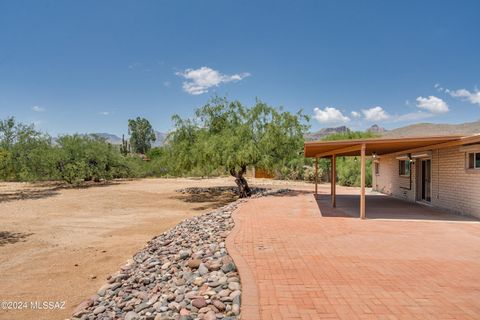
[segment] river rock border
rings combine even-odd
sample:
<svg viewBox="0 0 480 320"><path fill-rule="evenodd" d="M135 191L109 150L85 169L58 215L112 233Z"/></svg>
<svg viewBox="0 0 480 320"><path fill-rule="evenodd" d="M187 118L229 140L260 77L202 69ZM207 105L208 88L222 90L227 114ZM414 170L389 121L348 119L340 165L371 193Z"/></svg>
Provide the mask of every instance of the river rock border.
<svg viewBox="0 0 480 320"><path fill-rule="evenodd" d="M74 312L72 319L89 320L97 319L154 320L192 320L196 319L205 320L223 319L227 320L240 319L241 291L240 278L235 264L225 248L225 239L235 225L231 215L238 205L247 200L240 199L232 203L208 213L184 220L175 227L154 238L115 274L107 278L108 283L102 286L95 295L81 303ZM278 190L262 190L254 194L253 198L288 192L288 188Z"/></svg>

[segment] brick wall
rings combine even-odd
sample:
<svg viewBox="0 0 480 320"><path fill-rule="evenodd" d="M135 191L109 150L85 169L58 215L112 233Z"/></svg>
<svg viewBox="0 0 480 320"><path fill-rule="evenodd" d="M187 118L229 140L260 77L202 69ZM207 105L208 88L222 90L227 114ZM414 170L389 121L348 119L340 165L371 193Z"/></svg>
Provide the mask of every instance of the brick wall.
<svg viewBox="0 0 480 320"><path fill-rule="evenodd" d="M449 209L461 213L480 217L480 170L469 170L465 169L465 152L461 152L458 147L456 148L434 150L432 154L432 203L433 205Z"/></svg>
<svg viewBox="0 0 480 320"><path fill-rule="evenodd" d="M465 152L460 151L459 147L451 148L435 150L432 151L432 179L431 204L457 213L470 215L480 217L480 170L473 171L465 169ZM373 179L372 184L374 190L410 201L415 201L417 198L417 190L420 191L420 184L416 177L419 170L420 161L416 161L415 165L411 166L412 174L412 178L411 189L409 178L399 176L398 171L398 160L393 156L380 156L380 171L378 176L373 171Z"/></svg>
<svg viewBox="0 0 480 320"><path fill-rule="evenodd" d="M400 176L399 173L399 161L393 156L381 156L380 159L379 175L375 175L375 172L372 173L372 186L374 190L406 200L415 201L415 188L414 188L416 173L415 166L411 165L411 185L410 182L410 177Z"/></svg>

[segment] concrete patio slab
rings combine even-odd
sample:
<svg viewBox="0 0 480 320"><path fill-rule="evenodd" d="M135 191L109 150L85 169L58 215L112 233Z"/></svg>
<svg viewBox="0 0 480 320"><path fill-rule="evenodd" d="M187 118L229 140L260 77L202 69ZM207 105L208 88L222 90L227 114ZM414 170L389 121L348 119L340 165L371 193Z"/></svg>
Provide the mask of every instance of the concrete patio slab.
<svg viewBox="0 0 480 320"><path fill-rule="evenodd" d="M366 196L366 214L368 219L392 219L415 220L421 220L462 221L478 221L478 219L472 216L452 214L453 213L433 207L426 203L415 203L403 200L375 192L369 192ZM336 208L332 208L331 203L331 197L325 194L317 196L317 203L321 216L327 217L331 216L338 217L348 217L359 218L359 206L360 200L358 194L342 194L336 196Z"/></svg>
<svg viewBox="0 0 480 320"><path fill-rule="evenodd" d="M399 207L396 218L369 219L365 220L346 218L342 215L325 217L328 206L323 206L321 199L318 204L310 192L295 191L285 195L253 199L242 205L234 214L236 225L227 240L227 247L237 264L241 277L243 289L242 300L242 319L480 319L480 225L478 221L470 221L444 213L427 214L430 208L420 207L423 220L401 219L401 211L408 208ZM410 218L411 212L405 212Z"/></svg>

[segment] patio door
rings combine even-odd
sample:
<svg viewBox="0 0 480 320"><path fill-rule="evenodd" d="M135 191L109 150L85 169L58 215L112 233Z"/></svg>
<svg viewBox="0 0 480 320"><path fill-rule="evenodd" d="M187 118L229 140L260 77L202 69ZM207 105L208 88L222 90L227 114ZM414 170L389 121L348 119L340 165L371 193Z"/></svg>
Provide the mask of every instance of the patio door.
<svg viewBox="0 0 480 320"><path fill-rule="evenodd" d="M421 200L429 202L431 201L431 159L424 159L426 160L421 160Z"/></svg>

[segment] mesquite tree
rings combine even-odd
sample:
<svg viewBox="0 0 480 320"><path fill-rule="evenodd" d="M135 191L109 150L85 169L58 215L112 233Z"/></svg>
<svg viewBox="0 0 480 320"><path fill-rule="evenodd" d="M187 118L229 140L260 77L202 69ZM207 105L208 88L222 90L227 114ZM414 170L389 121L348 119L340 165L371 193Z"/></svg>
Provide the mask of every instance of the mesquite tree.
<svg viewBox="0 0 480 320"><path fill-rule="evenodd" d="M183 119L176 114L173 118L175 125L175 129L169 137L169 146L171 155L175 160L179 171L195 172L206 175L219 168L223 168L227 172L234 177L239 189L240 197L247 197L251 195L251 191L244 176L248 166L253 166L271 171L276 169L292 159L299 157L303 147L303 134L309 128L305 123L309 119L300 111L295 114L272 107L260 101L250 108L246 107L237 101L229 102L225 98L217 98L196 110L194 119Z"/></svg>

